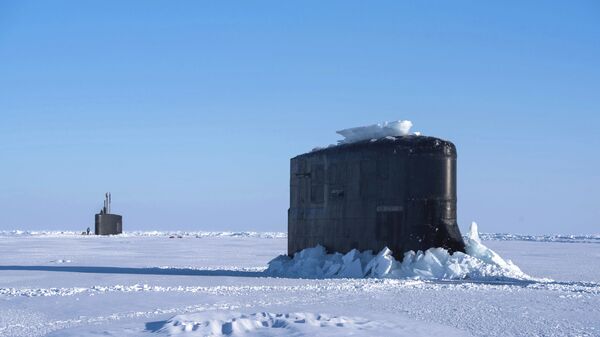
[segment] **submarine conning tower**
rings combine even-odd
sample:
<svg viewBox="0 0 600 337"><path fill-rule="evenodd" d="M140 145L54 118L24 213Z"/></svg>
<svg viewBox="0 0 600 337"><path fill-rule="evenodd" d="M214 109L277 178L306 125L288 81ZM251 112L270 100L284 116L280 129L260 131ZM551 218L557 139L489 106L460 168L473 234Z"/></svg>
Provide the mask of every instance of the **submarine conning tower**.
<svg viewBox="0 0 600 337"><path fill-rule="evenodd" d="M111 193L106 193L103 207L98 214L95 214L95 235L113 235L122 233L122 216L120 215L110 213L111 209Z"/></svg>
<svg viewBox="0 0 600 337"><path fill-rule="evenodd" d="M408 135L367 140L333 146L297 156L291 159L290 190L290 207L288 211L288 252L290 256L303 249L322 244L328 252L345 253L353 249L379 251L386 246L392 250L395 258L401 260L406 251L424 250L434 247L442 247L452 252L465 250L464 243L457 224L456 160L457 154L453 143L438 138L418 135Z"/></svg>

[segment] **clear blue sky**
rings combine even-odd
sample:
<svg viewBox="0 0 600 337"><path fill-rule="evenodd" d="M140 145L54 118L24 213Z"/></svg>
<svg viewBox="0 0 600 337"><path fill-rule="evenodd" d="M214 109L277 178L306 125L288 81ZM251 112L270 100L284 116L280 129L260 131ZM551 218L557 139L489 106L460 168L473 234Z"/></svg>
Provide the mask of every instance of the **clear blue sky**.
<svg viewBox="0 0 600 337"><path fill-rule="evenodd" d="M600 233L600 3L596 1L500 1L495 3L479 1L176 1L0 1L0 229L82 229L93 224L93 213L101 207L104 191L113 192L113 211L124 214L125 229L258 230L286 231L289 157L338 140L335 130L388 120L411 119L417 131L454 141L458 149L459 222L464 231L472 219L479 222L481 231L531 233Z"/></svg>

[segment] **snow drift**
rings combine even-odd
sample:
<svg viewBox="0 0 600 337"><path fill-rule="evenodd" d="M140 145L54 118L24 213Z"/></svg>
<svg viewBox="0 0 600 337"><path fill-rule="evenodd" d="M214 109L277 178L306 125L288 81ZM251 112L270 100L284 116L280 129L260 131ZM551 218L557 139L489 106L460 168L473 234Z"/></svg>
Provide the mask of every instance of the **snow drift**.
<svg viewBox="0 0 600 337"><path fill-rule="evenodd" d="M397 120L399 121L385 122L373 125L350 128L337 131L337 133L344 137L344 139L339 141L340 144L352 143L355 142L372 139L377 139L387 137L405 136L410 134L410 130L413 125L411 121L407 120Z"/></svg>
<svg viewBox="0 0 600 337"><path fill-rule="evenodd" d="M329 335L334 336L342 333L363 336L380 335L387 333L385 325L362 318L339 316L311 313L276 313L262 312L250 314L234 313L222 313L218 312L210 314L197 314L177 315L164 322L156 322L156 328L151 323L149 327L151 332L172 335L183 334L193 336L234 336L295 335ZM271 331L276 328L276 332Z"/></svg>
<svg viewBox="0 0 600 337"><path fill-rule="evenodd" d="M391 250L385 248L375 255L370 251L359 252L356 248L344 255L339 253L327 254L324 247L320 246L303 250L295 254L293 259L283 254L269 262L268 267L265 273L271 276L301 278L363 278L367 277L382 278L453 279L496 280L533 280L533 278L524 273L509 260L505 260L496 253L481 243L478 233L477 224L473 221L468 236L465 241L467 253L457 252L453 254L442 248L431 248L425 251L412 251L406 252L401 263L394 259Z"/></svg>

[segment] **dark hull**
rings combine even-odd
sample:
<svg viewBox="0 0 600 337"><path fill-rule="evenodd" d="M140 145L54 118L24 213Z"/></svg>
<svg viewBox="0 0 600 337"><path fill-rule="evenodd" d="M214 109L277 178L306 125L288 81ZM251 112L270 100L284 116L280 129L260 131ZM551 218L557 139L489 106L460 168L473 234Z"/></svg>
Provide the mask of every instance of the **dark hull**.
<svg viewBox="0 0 600 337"><path fill-rule="evenodd" d="M95 214L95 235L114 235L122 233L122 216L115 214Z"/></svg>
<svg viewBox="0 0 600 337"><path fill-rule="evenodd" d="M452 251L464 251L464 244L456 220L456 151L453 143L432 137L416 136L400 137L342 145L297 156L291 160L290 208L288 212L288 254L319 244L331 252L347 252L353 249L378 251L387 246L393 251L396 258L401 259L407 250L425 250L432 247L442 247Z"/></svg>

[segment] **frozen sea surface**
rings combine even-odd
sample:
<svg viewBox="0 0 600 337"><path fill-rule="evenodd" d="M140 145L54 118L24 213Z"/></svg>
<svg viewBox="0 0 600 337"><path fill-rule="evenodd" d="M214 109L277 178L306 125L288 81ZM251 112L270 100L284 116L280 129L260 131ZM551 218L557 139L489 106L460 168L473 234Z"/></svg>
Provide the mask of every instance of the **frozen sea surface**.
<svg viewBox="0 0 600 337"><path fill-rule="evenodd" d="M0 234L0 336L313 336L334 336L343 335L368 336L600 336L600 247L594 239L588 242L577 241L496 239L485 244L520 267L526 273L537 278L551 278L551 282L521 281L506 282L451 280L330 279L313 280L263 277L267 261L285 252L287 239L275 234L190 235L164 234L105 237L53 234L4 233Z"/></svg>

